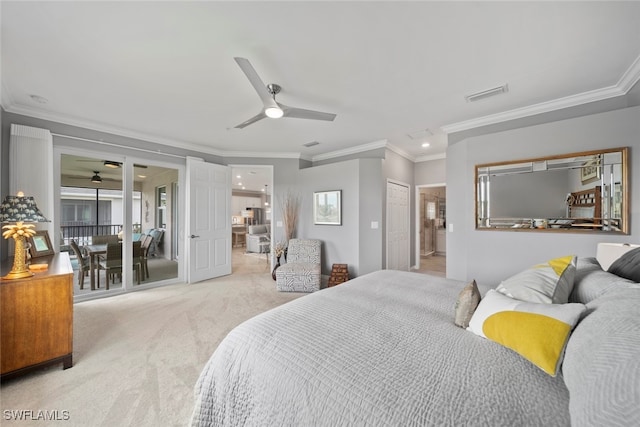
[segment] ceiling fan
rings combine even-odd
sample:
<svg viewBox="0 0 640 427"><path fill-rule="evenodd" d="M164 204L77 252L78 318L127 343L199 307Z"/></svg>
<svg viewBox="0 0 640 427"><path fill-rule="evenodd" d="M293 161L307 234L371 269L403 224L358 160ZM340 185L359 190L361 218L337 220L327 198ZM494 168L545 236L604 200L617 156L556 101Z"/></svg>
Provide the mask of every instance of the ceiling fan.
<svg viewBox="0 0 640 427"><path fill-rule="evenodd" d="M287 106L276 101L275 97L281 90L281 86L274 84L265 85L253 67L247 59L235 56L235 60L247 77L258 94L264 105L263 110L257 115L234 127L241 129L266 117L273 118L285 117L318 120L331 121L335 120L336 114L322 112L291 107Z"/></svg>
<svg viewBox="0 0 640 427"><path fill-rule="evenodd" d="M122 163L120 162L106 160L92 159L76 159L76 161L81 162L86 162L101 163L106 167L116 169L114 168L118 168L122 167ZM149 168L146 165L134 164L134 167L139 168Z"/></svg>

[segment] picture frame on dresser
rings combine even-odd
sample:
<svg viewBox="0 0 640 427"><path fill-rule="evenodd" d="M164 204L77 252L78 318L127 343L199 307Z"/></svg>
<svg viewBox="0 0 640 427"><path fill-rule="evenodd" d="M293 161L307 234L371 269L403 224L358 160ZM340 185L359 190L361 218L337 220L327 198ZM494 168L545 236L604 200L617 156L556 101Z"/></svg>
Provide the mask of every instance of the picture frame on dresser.
<svg viewBox="0 0 640 427"><path fill-rule="evenodd" d="M29 244L29 249L31 257L34 258L52 255L55 253L47 230L38 230L35 235L31 236L28 240Z"/></svg>

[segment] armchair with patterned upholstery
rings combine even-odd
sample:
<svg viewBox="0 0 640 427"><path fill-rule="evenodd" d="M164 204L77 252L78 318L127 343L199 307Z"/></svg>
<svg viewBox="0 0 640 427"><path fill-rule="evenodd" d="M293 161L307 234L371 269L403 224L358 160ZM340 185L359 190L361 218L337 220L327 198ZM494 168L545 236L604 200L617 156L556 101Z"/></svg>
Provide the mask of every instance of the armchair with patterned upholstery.
<svg viewBox="0 0 640 427"><path fill-rule="evenodd" d="M295 292L313 292L321 289L321 244L320 240L306 239L290 239L287 251L287 262L276 269L276 287L278 291Z"/></svg>

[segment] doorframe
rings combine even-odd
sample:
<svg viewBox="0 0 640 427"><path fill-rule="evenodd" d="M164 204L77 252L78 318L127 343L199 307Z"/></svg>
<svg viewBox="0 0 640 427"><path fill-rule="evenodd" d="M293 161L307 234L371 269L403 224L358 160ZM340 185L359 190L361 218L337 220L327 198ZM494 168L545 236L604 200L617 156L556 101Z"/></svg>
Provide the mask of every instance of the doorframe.
<svg viewBox="0 0 640 427"><path fill-rule="evenodd" d="M275 167L273 164L238 164L235 163L226 165L231 168L231 196L233 201L233 186L234 168L256 168L267 169L270 175L269 184L268 184L271 190L271 201L270 203L271 215L269 232L272 240L271 239L272 245L275 234L275 223L274 219L275 215L275 206L276 202L275 193L274 175ZM272 269L276 265L270 251L269 260L270 268ZM234 274L232 263L232 270L231 275ZM229 244L233 245L232 240ZM233 246L232 248L231 247L233 253Z"/></svg>
<svg viewBox="0 0 640 427"><path fill-rule="evenodd" d="M389 195L388 189L390 184L406 187L408 191L407 192L408 197L407 204L407 215L406 222L408 226L407 237L407 261L408 271L411 271L411 259L410 255L411 243L410 245L411 237L411 223L410 221L411 211L410 207L411 203L410 191L411 185L405 182L393 179L387 178L385 185L385 228L385 269L389 269L389 226L390 216L388 211L389 203Z"/></svg>
<svg viewBox="0 0 640 427"><path fill-rule="evenodd" d="M435 184L427 184L415 185L415 198L416 202L415 207L415 217L414 215L415 222L414 226L415 234L415 253L414 264L413 269L420 269L420 241L419 237L420 229L420 208L419 204L420 196L420 189L426 188L443 187L446 189L446 183L437 183ZM445 192L445 201L446 199L446 190ZM446 249L445 252L446 255Z"/></svg>
<svg viewBox="0 0 640 427"><path fill-rule="evenodd" d="M95 149L74 147L64 144L57 144L54 138L53 155L54 217L53 230L59 230L61 215L60 211L61 167L61 155L68 155L99 159L104 158L109 158L116 161L123 161L123 182L122 186L123 200L123 215L124 241L131 241L132 237L131 220L131 204L124 199L132 198L133 188L133 164L138 163L178 170L178 184L185 182L185 164L178 164L148 159L136 156L135 153L125 153L121 150L102 150L96 145ZM178 259L178 277L174 278L133 286L133 273L132 268L123 268L122 288L113 289L105 292L99 291L82 295L74 296L74 303L89 300L142 290L178 283L185 283L187 258ZM180 227L179 232L180 239L177 243L184 254L186 250L182 224L176 224L175 227ZM179 195L179 215L184 219L185 211L185 195L182 191ZM123 262L132 264L132 253L123 252ZM58 232L54 236L56 248L60 245ZM63 135L53 135L63 138L70 138ZM92 140L85 140L92 143L97 142Z"/></svg>

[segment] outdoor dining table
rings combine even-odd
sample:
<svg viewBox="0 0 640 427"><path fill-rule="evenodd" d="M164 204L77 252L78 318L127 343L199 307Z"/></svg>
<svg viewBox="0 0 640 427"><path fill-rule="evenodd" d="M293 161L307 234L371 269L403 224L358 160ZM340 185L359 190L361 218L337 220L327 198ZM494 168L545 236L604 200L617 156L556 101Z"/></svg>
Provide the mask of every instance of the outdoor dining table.
<svg viewBox="0 0 640 427"><path fill-rule="evenodd" d="M95 281L96 259L96 255L106 254L107 244L94 244L85 246L85 249L88 254L90 258L90 282L91 290L95 290Z"/></svg>

